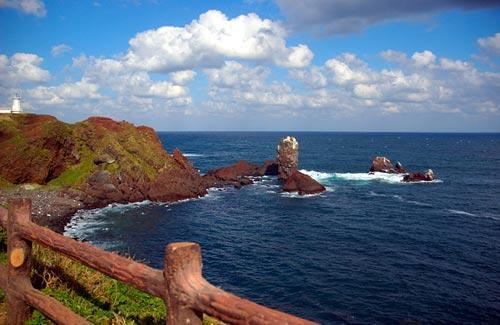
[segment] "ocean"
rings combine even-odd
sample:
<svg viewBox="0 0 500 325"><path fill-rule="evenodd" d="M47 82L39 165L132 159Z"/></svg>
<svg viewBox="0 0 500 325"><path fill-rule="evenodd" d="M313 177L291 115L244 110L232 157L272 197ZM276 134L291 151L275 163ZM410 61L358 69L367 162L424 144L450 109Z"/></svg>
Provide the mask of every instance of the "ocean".
<svg viewBox="0 0 500 325"><path fill-rule="evenodd" d="M302 197L281 192L279 183L273 176L256 179L254 184L238 189L210 190L206 197L172 204L141 203L125 205L112 205L103 209L79 212L66 227L65 234L91 243L106 250L123 252L156 268L163 268L164 248L168 242L191 241L202 244L204 276L214 285L258 303L325 324L355 323L359 324L413 322L436 323L500 323L500 134L354 133L251 132L160 132L159 136L169 153L178 146L202 173L212 168L226 166L242 159L258 163L275 157L276 145L283 136L292 135L298 139L300 147L300 168L326 186L327 191L320 195ZM394 162L399 160L410 171L432 169L439 180L428 183L401 184L399 175L367 175L373 156L386 156Z"/></svg>

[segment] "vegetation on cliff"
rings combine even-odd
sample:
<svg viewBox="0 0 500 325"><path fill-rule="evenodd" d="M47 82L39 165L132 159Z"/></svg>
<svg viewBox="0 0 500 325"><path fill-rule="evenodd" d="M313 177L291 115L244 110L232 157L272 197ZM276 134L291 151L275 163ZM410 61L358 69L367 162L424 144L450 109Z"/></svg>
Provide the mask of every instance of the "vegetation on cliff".
<svg viewBox="0 0 500 325"><path fill-rule="evenodd" d="M0 174L4 181L15 184L26 183L49 184L55 186L72 186L81 184L94 172L98 170L106 170L112 173L118 172L143 177L152 181L161 169L175 168L174 160L166 153L153 129L144 126L138 127L126 122L117 122L107 118L93 117L75 124L69 124L62 122L51 116L30 114L3 116L0 122L0 145L2 149L2 155L0 159Z"/></svg>
<svg viewBox="0 0 500 325"><path fill-rule="evenodd" d="M160 201L170 201L201 196L206 193L206 187L197 171L189 167L181 158L168 155L154 130L144 126L135 126L125 121L119 122L104 117L91 117L84 121L74 124L68 124L46 115L24 114L22 115L3 115L0 120L0 147L2 151L0 158L0 188L4 188L17 184L33 183L43 185L50 189L72 193L84 203L83 207L101 207L113 202L133 202L145 200Z"/></svg>

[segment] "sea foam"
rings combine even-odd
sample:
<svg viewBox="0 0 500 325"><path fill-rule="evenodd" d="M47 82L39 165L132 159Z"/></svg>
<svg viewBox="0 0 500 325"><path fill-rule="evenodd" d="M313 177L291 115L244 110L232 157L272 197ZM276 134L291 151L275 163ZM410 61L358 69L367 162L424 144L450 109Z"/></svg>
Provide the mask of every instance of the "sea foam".
<svg viewBox="0 0 500 325"><path fill-rule="evenodd" d="M319 182L328 184L336 180L359 181L365 182L368 181L376 181L390 183L401 183L405 174L391 174L375 172L376 173L332 173L313 171L305 170L301 170L301 172L310 176Z"/></svg>

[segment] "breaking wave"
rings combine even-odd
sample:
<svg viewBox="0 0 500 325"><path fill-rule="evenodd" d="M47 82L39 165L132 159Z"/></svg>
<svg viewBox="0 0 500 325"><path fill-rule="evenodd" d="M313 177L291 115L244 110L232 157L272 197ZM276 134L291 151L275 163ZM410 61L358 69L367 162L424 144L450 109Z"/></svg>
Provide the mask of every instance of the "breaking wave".
<svg viewBox="0 0 500 325"><path fill-rule="evenodd" d="M335 180L356 181L360 182L375 181L390 183L401 183L404 176L403 174L393 174L381 173L377 172L369 174L370 173L330 173L314 171L301 170L301 172L310 176L319 182L327 184L334 182Z"/></svg>
<svg viewBox="0 0 500 325"><path fill-rule="evenodd" d="M328 185L333 183L337 180L360 182L369 182L374 181L393 184L401 184L424 183L442 183L442 180L437 179L432 181L422 181L409 183L401 182L406 174L391 174L378 172L370 173L331 173L315 171L304 170L300 170L301 172L310 176L319 182Z"/></svg>

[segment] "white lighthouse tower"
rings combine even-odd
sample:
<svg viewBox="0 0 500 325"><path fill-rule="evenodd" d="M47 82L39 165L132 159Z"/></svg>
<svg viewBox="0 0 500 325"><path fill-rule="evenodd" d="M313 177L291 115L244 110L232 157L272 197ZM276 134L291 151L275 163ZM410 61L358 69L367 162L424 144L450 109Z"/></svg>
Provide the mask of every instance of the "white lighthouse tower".
<svg viewBox="0 0 500 325"><path fill-rule="evenodd" d="M23 111L21 105L21 98L17 93L12 99L12 104L11 113L14 114L19 114L23 113Z"/></svg>

